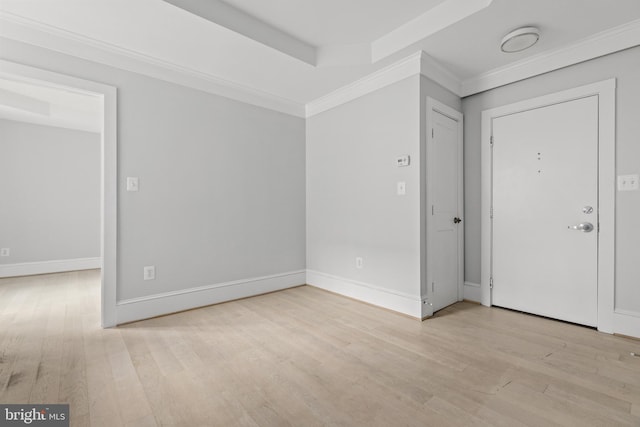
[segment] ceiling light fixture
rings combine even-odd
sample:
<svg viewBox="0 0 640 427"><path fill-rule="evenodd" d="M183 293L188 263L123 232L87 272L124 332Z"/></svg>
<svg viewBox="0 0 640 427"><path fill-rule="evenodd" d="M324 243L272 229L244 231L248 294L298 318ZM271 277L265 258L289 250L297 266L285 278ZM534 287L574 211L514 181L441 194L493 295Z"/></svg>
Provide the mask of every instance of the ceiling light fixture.
<svg viewBox="0 0 640 427"><path fill-rule="evenodd" d="M509 33L502 39L501 48L502 52L511 53L519 52L529 48L536 44L540 36L539 30L534 27L521 27Z"/></svg>

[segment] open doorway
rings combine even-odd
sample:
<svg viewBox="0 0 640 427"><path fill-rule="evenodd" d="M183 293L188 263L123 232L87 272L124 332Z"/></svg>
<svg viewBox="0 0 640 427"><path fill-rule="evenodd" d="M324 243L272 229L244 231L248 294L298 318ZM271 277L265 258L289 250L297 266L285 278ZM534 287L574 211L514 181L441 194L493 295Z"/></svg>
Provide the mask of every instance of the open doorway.
<svg viewBox="0 0 640 427"><path fill-rule="evenodd" d="M22 203L26 212L10 211L8 203L4 213L10 216L16 228L3 234L3 239L14 245L13 258L11 244L0 244L4 249L0 272L3 277L19 276L96 268L101 268L101 323L103 327L115 326L116 322L116 112L116 91L113 87L0 60L0 93L2 100L0 115L7 138L2 140L15 156L15 179L28 180L27 187L6 183L6 200L13 204ZM20 196L22 191L30 193L28 199ZM66 168L68 173L60 173L60 168ZM29 151L35 153L30 160ZM42 234L50 234L49 240Z"/></svg>

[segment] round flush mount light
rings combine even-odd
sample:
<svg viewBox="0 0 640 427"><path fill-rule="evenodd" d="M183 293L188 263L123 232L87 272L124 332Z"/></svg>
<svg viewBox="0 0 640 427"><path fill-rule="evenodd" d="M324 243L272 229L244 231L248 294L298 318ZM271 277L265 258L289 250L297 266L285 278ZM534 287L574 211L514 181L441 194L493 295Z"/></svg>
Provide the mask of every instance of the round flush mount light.
<svg viewBox="0 0 640 427"><path fill-rule="evenodd" d="M509 33L502 39L501 46L502 52L511 53L519 52L529 48L536 44L540 37L539 30L534 27L521 27Z"/></svg>

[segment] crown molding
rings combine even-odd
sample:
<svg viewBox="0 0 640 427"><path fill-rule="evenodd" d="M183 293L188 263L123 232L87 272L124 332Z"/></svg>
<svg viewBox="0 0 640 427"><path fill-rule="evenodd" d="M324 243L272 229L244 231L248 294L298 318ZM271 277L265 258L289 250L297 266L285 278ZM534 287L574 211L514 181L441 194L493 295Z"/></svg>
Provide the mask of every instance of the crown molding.
<svg viewBox="0 0 640 427"><path fill-rule="evenodd" d="M562 68L609 54L629 48L640 45L640 20L635 20L626 24L604 31L583 39L571 45L547 51L526 59L498 68L463 81L461 87L460 95L464 97L502 86Z"/></svg>
<svg viewBox="0 0 640 427"><path fill-rule="evenodd" d="M68 55L118 68L221 96L245 103L299 117L305 117L305 108L303 104L269 93L251 88L225 79L168 61L157 58L88 37L0 10L0 36L41 47Z"/></svg>
<svg viewBox="0 0 640 427"><path fill-rule="evenodd" d="M423 51L421 51L421 74L429 78L451 92L458 96L461 96L461 80L454 74L432 57Z"/></svg>
<svg viewBox="0 0 640 427"><path fill-rule="evenodd" d="M310 117L363 96L367 94L414 75L419 74L421 63L420 61L422 52L417 52L349 84L340 88L306 104L306 116Z"/></svg>
<svg viewBox="0 0 640 427"><path fill-rule="evenodd" d="M460 88L460 80L452 73L430 56L423 51L418 51L390 65L338 89L307 104L306 109L306 116L310 117L338 106L402 80L411 76L422 74L459 96Z"/></svg>

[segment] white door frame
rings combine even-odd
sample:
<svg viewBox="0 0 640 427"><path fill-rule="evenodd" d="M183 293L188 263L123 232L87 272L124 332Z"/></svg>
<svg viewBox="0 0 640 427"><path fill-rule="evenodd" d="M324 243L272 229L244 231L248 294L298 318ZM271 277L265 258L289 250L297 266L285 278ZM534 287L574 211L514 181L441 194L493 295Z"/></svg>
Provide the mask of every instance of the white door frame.
<svg viewBox="0 0 640 427"><path fill-rule="evenodd" d="M100 97L103 102L103 126L101 134L101 255L102 262L101 277L101 325L105 328L115 326L117 322L116 317L116 301L117 259L116 254L117 222L117 91L115 87L56 73L3 60L0 60L0 76L16 79L27 82L32 82Z"/></svg>
<svg viewBox="0 0 640 427"><path fill-rule="evenodd" d="M433 202L433 192L432 183L429 177L434 165L433 146L434 140L432 131L434 120L433 113L437 112L448 117L457 122L458 132L458 213L463 220L458 229L458 301L463 300L464 274L464 177L464 140L463 136L464 128L464 119L462 113L431 97L427 97L426 105L427 109L427 122L426 157L427 164L426 195L426 204L425 208L426 218L426 252L426 279L427 287L426 298L430 303L423 313L423 317L431 316L433 312L433 294L431 285L433 281L433 261L430 255L437 249L432 245L435 225L430 213Z"/></svg>
<svg viewBox="0 0 640 427"><path fill-rule="evenodd" d="M616 78L607 80L527 100L487 110L482 112L481 179L481 303L486 306L492 306L492 292L490 284L492 273L492 220L491 216L493 177L492 148L491 140L493 118L591 96L598 96L599 132L598 157L598 190L599 196L598 205L600 230L598 236L598 313L597 326L599 331L614 333L614 300L615 278L615 98Z"/></svg>

